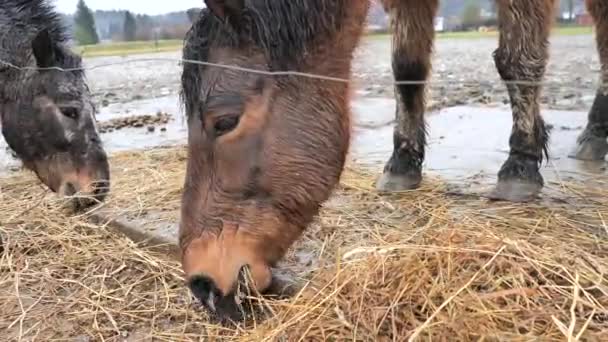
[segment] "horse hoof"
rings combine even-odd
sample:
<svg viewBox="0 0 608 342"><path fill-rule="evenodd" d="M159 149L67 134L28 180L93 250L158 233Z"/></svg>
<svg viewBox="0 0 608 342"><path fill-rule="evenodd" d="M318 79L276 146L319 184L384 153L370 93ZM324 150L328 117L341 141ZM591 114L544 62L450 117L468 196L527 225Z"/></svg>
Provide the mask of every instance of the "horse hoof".
<svg viewBox="0 0 608 342"><path fill-rule="evenodd" d="M512 202L528 202L534 200L542 190L542 185L536 183L517 180L499 180L494 190L490 193L488 197L493 200L500 200Z"/></svg>
<svg viewBox="0 0 608 342"><path fill-rule="evenodd" d="M376 183L376 187L378 191L385 192L396 192L401 191L412 190L418 188L421 182L422 178L421 174L407 174L405 175L395 174L388 172L384 172L381 176Z"/></svg>
<svg viewBox="0 0 608 342"><path fill-rule="evenodd" d="M568 156L575 159L591 161L599 161L603 160L608 152L608 143L606 138L594 137L588 137L577 143L575 150Z"/></svg>

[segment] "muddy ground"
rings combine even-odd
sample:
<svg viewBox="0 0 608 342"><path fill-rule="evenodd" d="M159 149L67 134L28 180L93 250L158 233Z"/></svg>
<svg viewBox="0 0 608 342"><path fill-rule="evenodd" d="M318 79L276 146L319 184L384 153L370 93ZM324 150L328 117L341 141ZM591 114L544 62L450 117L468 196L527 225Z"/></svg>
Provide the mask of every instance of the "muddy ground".
<svg viewBox="0 0 608 342"><path fill-rule="evenodd" d="M425 165L425 178L430 173L446 182L450 196L467 199L469 194L482 196L493 184L496 173L508 154L508 138L511 124L506 92L495 70L491 56L497 42L493 39L455 40L438 41L432 81L438 81L431 88L429 124L429 148ZM88 71L89 82L100 108L98 117L106 149L110 152L184 143L187 132L177 97L181 67L174 61L148 61L108 66ZM541 206L560 204L568 208L582 208L587 202L579 200L585 195L576 193L574 199L563 195L569 181L603 180L608 162L586 163L568 158L568 154L586 121L586 113L592 102L598 77L599 65L592 36L553 37L552 57L547 74L548 85L543 97L544 115L548 124L553 127L550 161L541 168L547 183L542 195ZM353 103L355 127L351 160L358 164L372 164L379 170L390 155L392 148L392 121L394 106L390 65L390 41L375 37L366 39L356 58L354 72L358 91ZM133 183L137 188L154 182L161 186L151 192L170 199L161 213L145 210L140 197L133 194L132 204L103 213L108 217L118 218L141 229L145 239L152 238L176 246L176 225L179 205L178 186L171 187L166 184L179 184L184 177L165 177L177 173L175 164L168 167L159 162L146 174L132 171L130 164L113 163L117 176L114 184L123 182L129 177L141 176L141 180ZM298 245L290 263L302 268L304 273L316 267L322 249L306 240ZM89 59L84 62L89 67L149 58L176 59L181 55L176 53ZM353 203L335 196L328 206L342 207L334 217L328 217L331 227L337 227L346 213L351 214ZM4 152L5 144L0 137L0 173L17 168L18 163ZM402 215L391 203L383 201L369 207L391 209L385 216L398 217ZM167 315L183 314L185 293L176 297L179 310L168 311ZM430 223L437 220L434 208L421 216ZM543 229L540 224L534 229L539 237L551 236L536 229ZM407 204L418 212L421 201ZM368 214L361 214L362 222L368 219ZM491 208L487 215L494 215L496 208ZM546 221L547 226L553 229L552 222ZM78 317L87 322L82 313ZM178 159L183 168L184 159ZM148 302L144 310L150 311ZM97 260L90 265L100 264ZM137 336L137 330L130 337Z"/></svg>
<svg viewBox="0 0 608 342"><path fill-rule="evenodd" d="M505 89L495 69L491 55L497 42L493 39L455 40L438 40L434 64L429 106L429 147L425 164L425 172L439 175L453 185L456 191L462 191L483 196L493 184L496 173L508 155L508 140L511 124L511 117ZM89 71L92 88L98 101L102 102L99 118L105 130L103 141L110 152L184 143L187 132L178 99L180 66L173 61L146 61L104 67L102 72ZM549 184L545 191L546 199L550 201L555 197L550 189L561 182L606 174L606 163L583 163L567 157L586 121L586 114L593 100L599 72L599 64L592 35L571 37L555 37L552 41L552 58L547 73L548 85L542 99L546 123L552 127L551 160L541 170ZM385 38L372 37L365 40L357 55L354 71L357 93L353 103L355 132L351 152L351 160L356 163L380 169L392 152L392 125L394 106L390 60L390 41ZM135 222L150 234L167 238L174 242L175 221L147 227L144 223L150 221L150 217L145 215ZM146 58L177 59L180 53L165 53L146 56L99 58L86 61L87 66L92 66ZM138 115L148 115L139 119L132 118ZM116 130L115 124L119 124L122 129Z"/></svg>
<svg viewBox="0 0 608 342"><path fill-rule="evenodd" d="M185 142L186 129L178 96L181 68L178 60L181 56L180 51L122 57L106 57L85 59L85 67L94 69L86 71L89 82L100 111L98 118L108 152L173 144ZM473 39L441 39L437 41L428 105L430 114L449 107L471 106L508 109L508 95L495 69L492 57L497 41L492 38ZM542 99L543 109L575 111L582 115L588 111L594 98L599 77L599 63L593 36L588 35L574 36L557 36L552 38L550 63L547 70L546 84ZM354 64L354 80L357 91L354 101L355 107L365 112L359 114L376 118L374 123L356 121L356 126L372 132L370 140L359 141L364 145L376 146L373 157L379 154L385 159L386 150L390 150L390 127L394 111L391 63L391 42L387 36L366 37L357 52ZM0 174L18 168L18 163L5 150L5 143L0 138ZM579 131L581 124L566 126L575 134ZM505 123L505 133L509 130L510 124ZM383 136L379 140L372 136Z"/></svg>
<svg viewBox="0 0 608 342"><path fill-rule="evenodd" d="M431 106L436 109L447 106L470 104L501 104L507 101L507 93L495 69L491 55L498 42L492 38L474 39L441 39L437 41L433 63L434 69L431 81L437 82L431 86ZM85 61L86 67L100 67L87 73L97 101L102 107L114 103L126 103L137 100L174 95L178 93L181 67L177 61L181 56L181 52L164 53L119 57L92 58ZM599 63L593 36L588 35L574 36L556 36L551 39L551 60L547 70L547 83L542 102L552 109L570 110L585 109L591 105L598 79ZM358 51L354 66L354 77L361 95L392 97L391 47L387 36L366 37ZM104 66L115 63L124 63L128 64Z"/></svg>

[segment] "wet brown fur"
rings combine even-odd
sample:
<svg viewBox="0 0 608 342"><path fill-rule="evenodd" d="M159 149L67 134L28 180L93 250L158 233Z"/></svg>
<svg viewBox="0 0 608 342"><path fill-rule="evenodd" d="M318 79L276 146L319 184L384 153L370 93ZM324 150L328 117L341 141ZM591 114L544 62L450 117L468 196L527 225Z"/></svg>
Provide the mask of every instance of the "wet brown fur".
<svg viewBox="0 0 608 342"><path fill-rule="evenodd" d="M601 84L598 90L593 104L589 112L587 125L577 140L577 147L572 156L579 159L586 160L604 160L608 150L608 142L605 140L608 135L608 2L600 0L587 0L586 3L588 9L594 20L596 27L596 43L601 65L600 79Z"/></svg>
<svg viewBox="0 0 608 342"><path fill-rule="evenodd" d="M415 0L385 0L383 4L391 18L391 25L394 32L393 39L392 63L395 80L425 81L431 73L431 57L435 35L433 22L439 4L438 0L421 1ZM396 123L394 133L394 152L385 169L385 173L407 175L410 179L411 185L417 186L421 179L421 166L424 159L424 148L426 144L426 129L424 121L425 101L425 92L426 88L424 84L414 85L395 85L395 96L397 100L396 113Z"/></svg>
<svg viewBox="0 0 608 342"><path fill-rule="evenodd" d="M70 50L68 29L50 0L2 0L0 7L0 118L3 137L10 148L22 162L24 166L34 172L45 185L61 195L73 196L72 201L78 208L87 207L104 200L110 189L110 173L108 159L100 138L95 118L96 110L82 67L82 59ZM55 68L70 70L65 72Z"/></svg>
<svg viewBox="0 0 608 342"><path fill-rule="evenodd" d="M259 291L270 285L270 268L278 262L311 222L338 183L350 142L349 85L339 82L291 76L271 77L240 71L185 64L182 76L182 97L188 117L189 133L189 154L180 228L180 243L183 267L194 293L205 303L209 293L225 297L233 292L242 266L249 265ZM183 57L268 71L289 70L349 79L354 49L360 40L369 4L367 0L207 0L209 10L203 11L186 38ZM499 46L494 55L498 72L504 80L542 81L548 57L548 39L557 0L498 0L500 33ZM390 13L394 36L393 68L396 80L426 80L430 73L434 34L433 20L438 7L438 0L383 0L384 7ZM499 175L499 182L522 180L543 185L538 170L546 151L548 135L539 110L540 85L508 85L514 117L510 156ZM402 85L395 88L397 102L394 152L384 174L410 176L410 187L420 182L426 134L424 125L425 85ZM588 5L598 21L598 42L606 78L607 3L589 0ZM240 120L227 132L220 136L216 131L237 114ZM262 21L255 21L275 10L272 28ZM295 7L296 18L284 19Z"/></svg>
<svg viewBox="0 0 608 342"><path fill-rule="evenodd" d="M185 66L183 77L183 97L189 121L189 154L180 228L183 267L187 277L194 284L208 284L200 277L211 278L216 296L229 296L234 290L240 269L245 265L249 266L258 290L262 291L270 285L270 267L276 264L312 221L339 181L350 143L350 86L345 83L289 76L273 77L232 70L206 67L188 71ZM204 52L207 61L269 71L285 69L349 79L354 48L358 45L369 4L364 0L296 0L289 2L303 11L315 11L318 22L302 28L282 26L243 28L218 27L210 13L203 13L186 39L184 55L201 58L199 53ZM288 6L286 1L261 0L250 2L240 23L247 25L266 6ZM214 136L214 128L220 120L240 113L238 125L220 137ZM278 36L277 48L267 47L266 36ZM212 41L215 30L225 30L223 36ZM294 41L292 35L300 35L305 42ZM201 37L213 37L208 41L196 41ZM230 42L229 34L241 35ZM284 44L294 44L289 49L281 50ZM300 32L271 31L292 29ZM336 19L334 10L342 14ZM192 289L196 293L208 290ZM262 34L258 30L271 30Z"/></svg>
<svg viewBox="0 0 608 342"><path fill-rule="evenodd" d="M587 7L594 20L596 28L596 42L601 64L601 77L603 87L600 90L604 96L608 96L608 2L600 0L586 0Z"/></svg>
<svg viewBox="0 0 608 342"><path fill-rule="evenodd" d="M544 181L539 171L542 163L548 156L549 133L540 113L539 100L541 93L541 86L549 56L549 37L556 11L558 0L496 0L500 37L494 56L497 71L507 84L513 115L513 124L510 140L510 154L498 174L498 184L491 196L495 198L516 201L526 201L535 197L543 187ZM394 90L397 102L393 152L377 185L380 190L392 191L416 188L422 179L422 165L425 155L426 136L424 118L424 85L397 85ZM434 32L433 21L439 1L383 0L384 8L390 13L393 32L393 70L396 81L427 80L429 74ZM589 135L594 139L588 152L577 153L578 159L602 159L608 148L604 141L608 132L608 87L604 85L598 92L598 96L589 117L590 127L579 141L580 146ZM587 6L596 21L598 49L602 63L602 81L607 84L608 46L608 3L600 0L587 0ZM528 84L517 84L513 82L528 82Z"/></svg>

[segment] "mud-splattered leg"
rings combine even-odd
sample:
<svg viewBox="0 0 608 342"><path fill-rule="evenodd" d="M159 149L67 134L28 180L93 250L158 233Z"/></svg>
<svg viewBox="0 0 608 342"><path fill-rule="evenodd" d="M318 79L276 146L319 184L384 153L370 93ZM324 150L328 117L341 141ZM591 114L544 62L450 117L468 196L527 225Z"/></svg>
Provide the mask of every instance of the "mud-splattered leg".
<svg viewBox="0 0 608 342"><path fill-rule="evenodd" d="M392 155L376 185L380 191L398 191L416 188L420 184L422 177L422 164L424 160L426 139L426 133L424 117L425 105L425 84L395 85L396 107L396 125L394 131L394 147ZM393 32L393 47L392 64L395 81L425 81L430 73L434 34L434 18L438 5L438 0L384 0L385 9L390 13Z"/></svg>
<svg viewBox="0 0 608 342"><path fill-rule="evenodd" d="M600 84L593 104L588 116L588 122L586 128L578 138L577 145L572 157L583 160L603 160L608 152L608 144L607 140L608 134L608 3L604 0L587 0L587 7L595 22L596 28L596 40L601 66Z"/></svg>
<svg viewBox="0 0 608 342"><path fill-rule="evenodd" d="M497 0L499 12L499 46L494 55L497 71L506 83L510 98L513 115L513 125L510 140L510 155L499 171L497 188L491 193L492 198L519 202L533 199L542 189L544 182L539 170L543 157L547 155L548 133L540 113L539 102L541 87L538 82L542 81L548 60L548 40L554 13L556 0ZM523 81L517 84L512 81Z"/></svg>

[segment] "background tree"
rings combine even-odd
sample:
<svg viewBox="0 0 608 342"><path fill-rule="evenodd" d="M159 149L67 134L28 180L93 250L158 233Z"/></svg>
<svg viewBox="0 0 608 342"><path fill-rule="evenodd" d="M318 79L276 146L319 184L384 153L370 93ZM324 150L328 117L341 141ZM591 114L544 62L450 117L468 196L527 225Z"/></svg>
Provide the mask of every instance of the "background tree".
<svg viewBox="0 0 608 342"><path fill-rule="evenodd" d="M489 10L491 14L495 17L497 17L497 5L496 1L490 1L489 4Z"/></svg>
<svg viewBox="0 0 608 342"><path fill-rule="evenodd" d="M481 22L481 8L478 2L479 1L469 0L466 4L462 14L462 23L464 27L469 27L477 25Z"/></svg>
<svg viewBox="0 0 608 342"><path fill-rule="evenodd" d="M190 22L191 23L195 23L193 22L197 19L201 12L201 9L199 8L191 8L187 10L186 13Z"/></svg>
<svg viewBox="0 0 608 342"><path fill-rule="evenodd" d="M74 35L77 42L81 45L88 45L95 44L99 43L99 38L96 29L95 20L92 12L89 7L85 4L84 0L80 0L77 4L77 9L74 18L74 22L75 28Z"/></svg>
<svg viewBox="0 0 608 342"><path fill-rule="evenodd" d="M137 26L135 18L131 12L127 11L126 10L125 14L123 30L123 39L126 41L132 41L136 40Z"/></svg>
<svg viewBox="0 0 608 342"><path fill-rule="evenodd" d="M155 37L155 28L156 26L151 16L143 14L143 15L135 15L136 29L136 33L135 40L153 40Z"/></svg>

